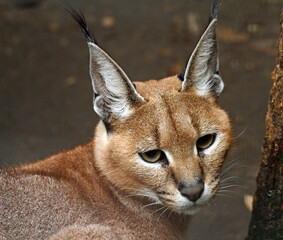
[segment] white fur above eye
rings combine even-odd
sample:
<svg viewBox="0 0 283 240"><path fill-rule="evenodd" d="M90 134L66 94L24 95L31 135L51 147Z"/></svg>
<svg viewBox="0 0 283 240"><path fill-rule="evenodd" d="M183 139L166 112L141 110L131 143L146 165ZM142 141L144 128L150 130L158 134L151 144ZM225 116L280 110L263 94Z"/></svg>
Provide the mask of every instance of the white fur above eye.
<svg viewBox="0 0 283 240"><path fill-rule="evenodd" d="M171 166L174 166L174 161L172 156L170 152L166 150L162 150L165 154L168 161Z"/></svg>
<svg viewBox="0 0 283 240"><path fill-rule="evenodd" d="M138 153L135 158L135 161L144 166L148 168L162 169L160 168L162 168L160 164L161 163L155 162L156 163L151 163L147 162L140 157Z"/></svg>

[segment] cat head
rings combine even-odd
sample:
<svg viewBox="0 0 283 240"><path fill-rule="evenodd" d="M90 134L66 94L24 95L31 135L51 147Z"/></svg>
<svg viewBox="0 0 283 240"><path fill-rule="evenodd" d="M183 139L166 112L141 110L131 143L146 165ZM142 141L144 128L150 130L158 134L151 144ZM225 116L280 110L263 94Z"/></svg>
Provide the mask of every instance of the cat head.
<svg viewBox="0 0 283 240"><path fill-rule="evenodd" d="M157 80L132 83L124 72L114 60L98 46L94 38L90 35L84 17L71 10L72 15L79 24L86 37L90 54L90 73L94 94L93 104L95 111L102 120L97 127L95 141L95 152L96 162L100 170L111 183L121 190L149 198L178 212L186 214L191 214L195 212L215 195L219 185L221 168L233 141L230 120L226 112L217 105L217 99L223 89L223 82L219 73L218 48L216 36L217 13L219 6L218 1L214 1L212 12L209 24L189 59L183 71L179 75Z"/></svg>

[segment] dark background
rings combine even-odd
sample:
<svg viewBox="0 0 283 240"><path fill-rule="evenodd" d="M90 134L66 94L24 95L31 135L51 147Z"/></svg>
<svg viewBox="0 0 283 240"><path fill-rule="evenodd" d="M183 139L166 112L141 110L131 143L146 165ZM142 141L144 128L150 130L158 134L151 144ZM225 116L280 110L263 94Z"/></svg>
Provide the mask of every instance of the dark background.
<svg viewBox="0 0 283 240"><path fill-rule="evenodd" d="M88 70L88 51L87 46L78 27L62 8L66 5L63 1L49 0L0 0L0 166L6 166L44 158L64 149L69 149L89 141L93 135L93 131L98 119L92 108L92 93ZM195 240L241 240L246 236L250 214L245 201L250 204L250 196L255 192L255 181L259 165L261 146L265 128L264 124L269 90L271 85L270 74L274 67L277 54L280 10L283 6L283 0L223 0L219 18L218 32L220 48L220 68L225 84L225 89L220 98L220 105L229 112L233 122L236 139L235 146L229 160L234 166L227 176L238 176L229 185L236 185L224 197L220 196L207 208L193 218L188 235ZM212 0L120 0L71 0L67 2L83 11L99 43L120 65L133 81L162 78L179 72L196 44L207 22Z"/></svg>

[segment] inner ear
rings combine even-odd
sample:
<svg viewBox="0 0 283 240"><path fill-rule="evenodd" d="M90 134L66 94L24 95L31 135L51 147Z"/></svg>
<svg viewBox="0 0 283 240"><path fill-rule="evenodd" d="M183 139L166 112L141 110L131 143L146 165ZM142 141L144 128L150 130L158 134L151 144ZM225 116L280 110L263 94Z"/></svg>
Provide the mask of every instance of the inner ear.
<svg viewBox="0 0 283 240"><path fill-rule="evenodd" d="M224 85L221 78L219 74L218 46L216 36L216 25L217 21L215 18L209 25L198 43L191 56L185 69L184 78L182 85L182 91L185 91L190 88L193 87L199 95L206 96L218 96L222 92Z"/></svg>
<svg viewBox="0 0 283 240"><path fill-rule="evenodd" d="M106 53L95 44L93 43L88 43L90 55L90 73L94 94L94 100L93 102L95 111L101 118L105 123L110 123L113 117L117 119L121 120L126 118L133 113L135 107L146 101L138 94L133 84L124 72L116 62Z"/></svg>

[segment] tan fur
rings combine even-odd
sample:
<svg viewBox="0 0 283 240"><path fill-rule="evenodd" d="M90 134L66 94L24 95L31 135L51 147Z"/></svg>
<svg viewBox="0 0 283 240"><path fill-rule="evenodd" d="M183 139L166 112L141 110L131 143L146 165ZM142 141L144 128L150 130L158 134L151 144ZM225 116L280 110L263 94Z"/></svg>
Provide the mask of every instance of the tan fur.
<svg viewBox="0 0 283 240"><path fill-rule="evenodd" d="M113 134L107 135L104 125L100 122L96 130L94 140L84 146L80 146L70 151L60 153L47 159L13 169L1 170L0 225L0 239L51 239L180 239L186 229L189 218L170 211L174 208L174 202L163 202L170 210L161 215L160 205L154 205L143 208L146 204L151 203L150 199L137 196L126 196L136 193L133 189L141 189L145 187L175 193L176 187L171 175L172 171L178 180L189 179L200 174L200 164L204 171L206 183L216 186L214 177L219 174L224 157L232 142L230 121L226 113L213 102L189 92L180 93L180 80L175 76L158 81L136 82L137 90L148 102L135 110L135 114L123 124L115 123ZM147 145L170 151L176 161L174 165L164 171L154 172L142 168L134 161L133 156L139 147ZM192 154L192 147L202 130L212 126L217 127L223 134L223 141L211 158L201 162L197 157ZM158 140L155 134L158 130Z"/></svg>
<svg viewBox="0 0 283 240"><path fill-rule="evenodd" d="M66 239L70 240L119 239L125 240L144 239L173 240L183 238L191 216L214 197L219 185L221 168L233 141L230 120L226 112L218 107L217 98L225 86L219 73L218 50L216 35L216 19L219 6L219 1L215 0L212 9L211 21L181 75L162 79L135 83L136 87L113 59L99 47L89 33L84 17L74 11L70 10L71 15L80 25L87 40L90 54L90 73L94 95L94 109L101 119L95 131L94 139L84 146L79 146L72 150L63 152L40 161L0 171L0 240L44 239L55 240ZM153 162L143 157L148 152L158 152L162 158ZM209 136L213 136L209 144L202 148L200 143Z"/></svg>

